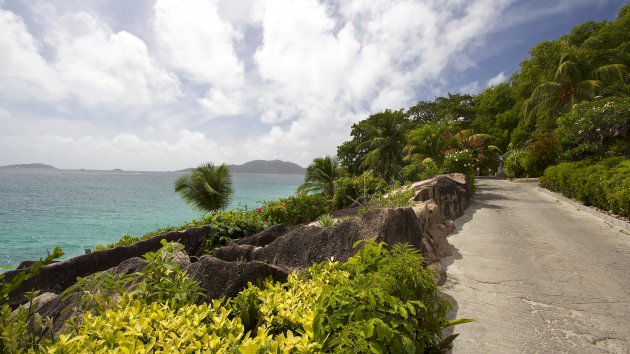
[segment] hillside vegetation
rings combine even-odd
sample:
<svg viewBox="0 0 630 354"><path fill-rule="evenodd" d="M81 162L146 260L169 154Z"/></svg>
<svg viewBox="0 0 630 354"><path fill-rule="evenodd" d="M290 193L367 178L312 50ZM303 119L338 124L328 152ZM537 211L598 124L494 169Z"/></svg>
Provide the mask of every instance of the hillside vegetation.
<svg viewBox="0 0 630 354"><path fill-rule="evenodd" d="M536 177L542 175L546 167L562 162L630 155L629 129L630 125L630 4L620 10L615 21L589 22L578 25L569 33L555 40L541 42L529 51L531 56L521 62L520 69L505 82L487 89L477 95L461 94L449 94L431 101L422 101L406 109L386 111L372 115L352 126L351 139L340 145L336 151L340 165L348 175L358 176L366 171L390 181L414 180L442 172L463 172L471 175L478 171L483 175L497 172L502 160L508 177Z"/></svg>

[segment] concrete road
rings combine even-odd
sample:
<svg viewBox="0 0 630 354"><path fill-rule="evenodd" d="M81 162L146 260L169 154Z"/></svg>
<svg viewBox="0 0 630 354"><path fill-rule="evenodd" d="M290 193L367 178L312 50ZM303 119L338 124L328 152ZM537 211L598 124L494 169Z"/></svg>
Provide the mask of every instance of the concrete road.
<svg viewBox="0 0 630 354"><path fill-rule="evenodd" d="M461 334L455 341L452 353L630 353L630 235L618 227L613 227L590 215L538 191L537 183L515 183L499 180L479 180L477 194L466 214L456 221L456 231L448 238L454 249L454 255L442 261L447 265L448 279L444 289L454 305L451 317L472 318L477 322L456 326L453 332Z"/></svg>

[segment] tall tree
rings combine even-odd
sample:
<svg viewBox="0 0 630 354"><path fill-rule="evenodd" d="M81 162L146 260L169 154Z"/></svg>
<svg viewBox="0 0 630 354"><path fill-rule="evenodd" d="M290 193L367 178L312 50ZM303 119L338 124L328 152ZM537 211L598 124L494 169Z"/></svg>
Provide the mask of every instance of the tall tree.
<svg viewBox="0 0 630 354"><path fill-rule="evenodd" d="M314 159L312 163L308 166L306 170L304 183L297 189L298 193L309 193L313 192L317 193L321 193L327 196L332 197L334 193L334 180L342 174L338 164L337 158L326 155L325 157L319 157Z"/></svg>
<svg viewBox="0 0 630 354"><path fill-rule="evenodd" d="M224 208L229 204L233 192L231 175L229 169L223 164L217 167L210 163L196 167L190 174L181 176L176 180L174 186L175 190L182 198L187 203L193 206L194 209L208 212Z"/></svg>
<svg viewBox="0 0 630 354"><path fill-rule="evenodd" d="M585 100L591 100L605 83L617 79L622 81L627 73L627 67L622 64L612 64L604 65L587 72L586 67L573 60L569 53L562 53L553 80L541 84L536 87L529 98L524 102L523 111L526 118L539 120L546 119L555 122L555 118L575 104ZM551 124L547 122L544 128L552 128Z"/></svg>
<svg viewBox="0 0 630 354"><path fill-rule="evenodd" d="M410 119L417 123L422 124L448 123L461 128L467 127L467 124L474 118L475 114L473 103L473 96L466 94L453 94L449 93L447 97L438 97L433 101L421 101L408 109L406 113Z"/></svg>
<svg viewBox="0 0 630 354"><path fill-rule="evenodd" d="M407 135L407 144L404 149L405 156L403 160L410 162L416 161L419 162L426 158L430 158L438 164L442 162L444 155L444 151L452 144L452 136L450 127L446 124L428 124L412 130Z"/></svg>
<svg viewBox="0 0 630 354"><path fill-rule="evenodd" d="M364 150L368 152L363 156L361 166L371 170L376 175L382 177L391 182L399 179L400 171L403 165L402 156L402 152L406 139L405 137L411 125L411 121L408 120L402 110L396 111L385 110L387 111L370 116L366 121L365 130L367 139L356 146L357 151Z"/></svg>

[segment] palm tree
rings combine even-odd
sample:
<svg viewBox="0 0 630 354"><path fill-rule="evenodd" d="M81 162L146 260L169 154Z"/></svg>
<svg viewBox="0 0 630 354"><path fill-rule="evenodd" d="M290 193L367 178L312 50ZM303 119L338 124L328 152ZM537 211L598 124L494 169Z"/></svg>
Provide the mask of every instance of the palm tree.
<svg viewBox="0 0 630 354"><path fill-rule="evenodd" d="M393 111L386 110L385 112L371 116L370 119L374 118L373 123L365 127L368 140L356 145L357 152L367 148L367 153L363 158L361 167L371 169L374 174L382 177L391 182L396 180L399 176L400 171L402 167L402 153L405 142L405 138L410 122L406 119L401 111Z"/></svg>
<svg viewBox="0 0 630 354"><path fill-rule="evenodd" d="M523 109L525 117L529 119L539 117L553 118L563 111L582 101L592 99L596 94L598 90L602 88L605 82L616 79L623 79L628 71L626 66L622 64L610 64L599 67L586 74L582 71L577 63L571 60L571 56L566 53L561 55L558 67L554 75L554 81L544 82L536 87L529 98L524 103Z"/></svg>
<svg viewBox="0 0 630 354"><path fill-rule="evenodd" d="M337 158L326 155L325 157L319 157L314 159L312 163L308 166L306 170L304 182L297 190L298 193L312 193L310 192L321 193L331 198L334 193L334 179L340 176L341 172L339 167Z"/></svg>
<svg viewBox="0 0 630 354"><path fill-rule="evenodd" d="M440 164L443 159L444 152L452 143L452 137L450 133L450 127L445 124L428 124L419 128L411 130L407 135L407 144L403 150L406 155L403 159L406 162L421 161L428 158Z"/></svg>
<svg viewBox="0 0 630 354"><path fill-rule="evenodd" d="M175 182L175 192L179 193L183 200L197 210L209 212L221 209L227 206L229 203L233 192L231 175L229 169L223 164L217 167L210 163L196 167L190 174L179 177Z"/></svg>

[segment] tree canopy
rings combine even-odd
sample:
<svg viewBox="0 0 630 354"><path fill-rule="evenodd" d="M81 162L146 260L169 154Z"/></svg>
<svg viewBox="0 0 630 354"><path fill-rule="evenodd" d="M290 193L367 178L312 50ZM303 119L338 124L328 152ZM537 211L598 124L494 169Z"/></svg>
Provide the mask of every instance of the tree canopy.
<svg viewBox="0 0 630 354"><path fill-rule="evenodd" d="M389 181L399 180L403 169L406 175L429 171L443 171L445 166L457 166L457 156L474 156L472 164L483 170L496 170L500 164L499 154L507 155L517 151L525 174L539 174L548 165L563 159L590 158L630 154L630 145L627 141L627 128L630 124L630 116L624 113L630 104L630 3L620 9L615 21L587 22L575 26L572 31L555 40L541 41L530 50L530 56L521 62L519 70L505 82L488 88L476 95L453 93L430 100L423 100L404 110L387 110L372 115L352 126L351 138L336 149L340 164L353 176L368 171Z"/></svg>

